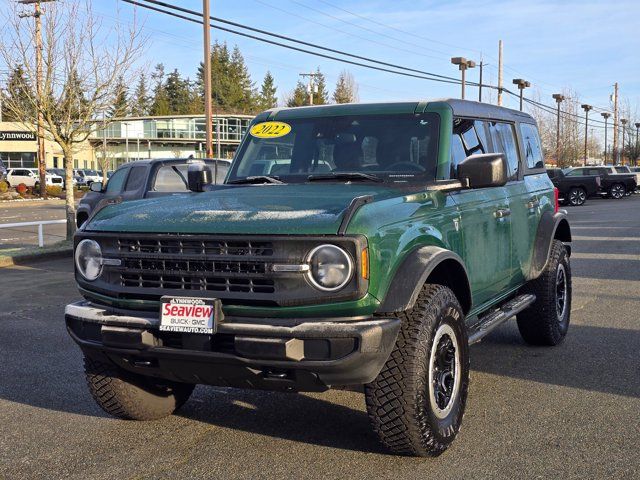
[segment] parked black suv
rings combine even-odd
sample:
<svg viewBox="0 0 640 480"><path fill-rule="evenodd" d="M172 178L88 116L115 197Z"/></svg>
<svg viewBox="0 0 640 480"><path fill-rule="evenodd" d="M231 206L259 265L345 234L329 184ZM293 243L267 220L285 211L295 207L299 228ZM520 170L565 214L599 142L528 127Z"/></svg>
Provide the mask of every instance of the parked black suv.
<svg viewBox="0 0 640 480"><path fill-rule="evenodd" d="M596 176L600 178L601 184L601 193L615 199L619 199L632 192L636 189L637 185L635 174L624 174L616 173L614 167L608 166L593 166L589 167L582 167L571 169L564 174L568 177L591 176Z"/></svg>
<svg viewBox="0 0 640 480"><path fill-rule="evenodd" d="M547 172L554 186L558 188L560 201L566 205L579 206L584 204L587 198L592 196L598 193L601 187L601 180L599 176L566 176L562 169L558 168L550 168Z"/></svg>

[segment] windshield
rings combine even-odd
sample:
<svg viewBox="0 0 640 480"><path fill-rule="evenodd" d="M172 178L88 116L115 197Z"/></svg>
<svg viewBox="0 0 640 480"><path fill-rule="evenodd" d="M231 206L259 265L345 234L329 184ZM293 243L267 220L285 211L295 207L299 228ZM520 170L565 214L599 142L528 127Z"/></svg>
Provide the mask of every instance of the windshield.
<svg viewBox="0 0 640 480"><path fill-rule="evenodd" d="M613 168L616 173L630 173L630 171L629 167L623 166L618 166Z"/></svg>
<svg viewBox="0 0 640 480"><path fill-rule="evenodd" d="M336 182L350 181L348 173L363 173L369 175L356 177L360 180L379 177L383 180L391 182L426 181L435 179L437 163L439 117L435 113L424 114L384 115L363 115L291 119L281 122L262 122L252 127L234 163L227 181L231 182L248 177L269 176L287 182L303 182L334 174Z"/></svg>

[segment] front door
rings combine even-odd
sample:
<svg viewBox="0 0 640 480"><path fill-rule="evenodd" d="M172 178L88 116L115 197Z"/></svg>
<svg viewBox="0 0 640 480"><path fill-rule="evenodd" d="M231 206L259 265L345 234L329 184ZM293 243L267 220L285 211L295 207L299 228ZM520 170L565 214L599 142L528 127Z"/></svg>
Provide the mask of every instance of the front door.
<svg viewBox="0 0 640 480"><path fill-rule="evenodd" d="M477 307L500 295L509 286L511 275L511 244L512 226L509 201L505 187L496 187L483 189L464 190L452 196L459 207L460 217L459 223L462 233L463 250L462 254L468 273L472 291L473 305Z"/></svg>

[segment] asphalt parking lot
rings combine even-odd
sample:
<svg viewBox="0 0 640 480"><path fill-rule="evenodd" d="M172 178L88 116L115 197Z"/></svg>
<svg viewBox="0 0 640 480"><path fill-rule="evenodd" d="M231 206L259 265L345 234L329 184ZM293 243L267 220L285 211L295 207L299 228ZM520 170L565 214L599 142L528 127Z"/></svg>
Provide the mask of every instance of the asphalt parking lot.
<svg viewBox="0 0 640 480"><path fill-rule="evenodd" d="M84 385L81 354L64 331L63 305L79 297L75 290L70 259L0 270L0 408L0 478L397 478L639 478L640 462L640 194L623 200L590 200L585 206L568 209L574 237L572 266L574 279L572 325L565 343L553 349L525 346L513 321L471 348L472 377L466 416L458 439L444 455L435 459L415 459L389 455L379 446L369 426L361 394L347 391L295 395L200 387L178 415L146 424L111 419L95 405Z"/></svg>

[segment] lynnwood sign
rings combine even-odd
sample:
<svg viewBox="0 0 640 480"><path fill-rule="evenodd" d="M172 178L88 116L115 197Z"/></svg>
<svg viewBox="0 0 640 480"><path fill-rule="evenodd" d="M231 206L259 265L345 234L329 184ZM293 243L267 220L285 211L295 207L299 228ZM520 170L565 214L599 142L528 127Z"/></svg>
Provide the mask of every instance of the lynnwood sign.
<svg viewBox="0 0 640 480"><path fill-rule="evenodd" d="M34 132L16 131L0 131L0 141L36 141L36 135Z"/></svg>

